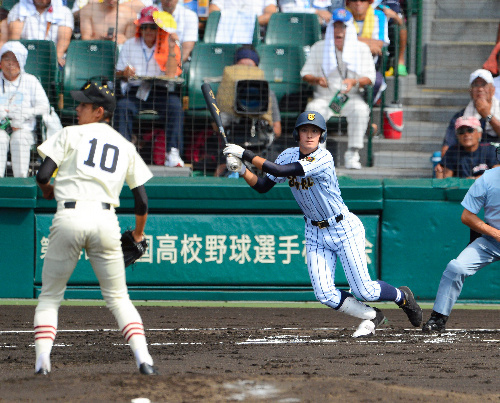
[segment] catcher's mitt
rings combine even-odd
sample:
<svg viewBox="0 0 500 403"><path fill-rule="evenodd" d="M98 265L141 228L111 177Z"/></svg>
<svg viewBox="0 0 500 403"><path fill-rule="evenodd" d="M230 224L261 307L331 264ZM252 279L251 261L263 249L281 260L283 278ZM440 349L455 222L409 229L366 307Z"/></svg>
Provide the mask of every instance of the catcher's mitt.
<svg viewBox="0 0 500 403"><path fill-rule="evenodd" d="M124 258L125 268L132 264L142 256L145 252L148 246L147 242L145 238L139 242L135 241L131 230L127 230L122 234L121 239L122 249Z"/></svg>

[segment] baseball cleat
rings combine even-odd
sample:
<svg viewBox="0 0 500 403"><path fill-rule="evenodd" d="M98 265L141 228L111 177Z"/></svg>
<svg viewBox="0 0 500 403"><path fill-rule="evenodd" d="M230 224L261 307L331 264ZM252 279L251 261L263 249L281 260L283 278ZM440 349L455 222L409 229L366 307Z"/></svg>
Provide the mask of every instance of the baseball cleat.
<svg viewBox="0 0 500 403"><path fill-rule="evenodd" d="M141 374L146 375L158 375L158 371L151 365L145 362L141 364L139 368Z"/></svg>
<svg viewBox="0 0 500 403"><path fill-rule="evenodd" d="M386 319L382 311L377 308L373 308L376 312L376 317L371 320L363 320L358 327L358 328L352 336L354 338L364 337L373 335L378 327L385 322Z"/></svg>
<svg viewBox="0 0 500 403"><path fill-rule="evenodd" d="M436 332L440 332L438 333L445 331L445 326L448 319L448 316L433 311L429 320L423 325L422 330L423 332L427 333Z"/></svg>
<svg viewBox="0 0 500 403"><path fill-rule="evenodd" d="M45 375L45 376L50 374L50 371L48 369L42 368L40 369L36 372L35 371L35 375Z"/></svg>
<svg viewBox="0 0 500 403"><path fill-rule="evenodd" d="M422 310L416 301L411 291L408 287L404 286L403 287L399 287L399 289L404 295L404 299L403 303L399 306L406 314L413 326L418 327L421 325L423 317L423 312Z"/></svg>

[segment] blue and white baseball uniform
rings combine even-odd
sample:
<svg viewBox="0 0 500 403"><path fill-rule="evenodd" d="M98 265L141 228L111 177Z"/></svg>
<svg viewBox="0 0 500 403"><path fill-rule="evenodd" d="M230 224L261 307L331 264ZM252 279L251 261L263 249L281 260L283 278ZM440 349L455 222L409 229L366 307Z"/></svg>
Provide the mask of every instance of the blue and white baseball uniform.
<svg viewBox="0 0 500 403"><path fill-rule="evenodd" d="M371 280L368 272L365 251L365 230L359 218L349 211L342 198L335 170L333 158L330 152L320 147L313 153L301 159L299 157L299 147L287 149L279 155L274 163L284 165L298 161L303 166L305 177L278 177L268 174L269 179L277 183L282 183L287 181L294 196L304 215L306 221L305 230L308 269L316 297L320 302L333 308L337 309L341 302L341 293L335 286L335 272L337 257L339 257L353 294L357 297L366 301L379 301L381 296L381 286L379 282ZM316 227L312 222L318 222L328 220L329 226L325 228Z"/></svg>
<svg viewBox="0 0 500 403"><path fill-rule="evenodd" d="M500 242L487 235L482 235L466 247L457 258L449 262L441 278L433 310L448 317L460 294L466 277L473 275L479 270L491 263L500 260ZM474 182L461 203L464 208L476 215L484 208L484 220L486 224L500 230L500 168L494 168L487 171Z"/></svg>
<svg viewBox="0 0 500 403"><path fill-rule="evenodd" d="M335 288L335 267L339 257L353 294L364 301L394 301L402 308L414 326L420 326L422 313L409 288L405 286L398 289L382 281L372 281L368 273L365 248L365 230L359 218L349 211L342 198L332 156L330 152L318 145L326 141L327 128L325 118L316 111L308 110L298 116L293 134L294 139L299 142L299 147L288 148L280 154L274 163L257 156L252 152L234 144L228 144L223 152L227 156L237 157L254 164L268 174L265 178L260 178L243 166L238 171L249 185L262 194L268 191L276 184L287 181L296 200L304 215L307 262L309 274L316 298L322 303L338 311L363 320L352 337L359 337L374 334L377 327L384 322L385 318L382 312L361 302L348 292Z"/></svg>

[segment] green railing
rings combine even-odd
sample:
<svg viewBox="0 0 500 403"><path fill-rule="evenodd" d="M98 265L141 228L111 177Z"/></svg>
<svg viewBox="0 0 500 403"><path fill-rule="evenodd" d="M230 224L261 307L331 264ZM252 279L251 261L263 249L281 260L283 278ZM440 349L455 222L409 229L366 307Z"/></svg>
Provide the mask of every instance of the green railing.
<svg viewBox="0 0 500 403"><path fill-rule="evenodd" d="M408 37L406 53L407 67L408 73L413 72L411 62L415 55L415 69L414 71L417 77L417 84L423 84L423 50L422 46L423 24L423 0L407 0L407 21ZM413 37L415 36L415 45L413 45ZM415 35L412 35L414 31Z"/></svg>

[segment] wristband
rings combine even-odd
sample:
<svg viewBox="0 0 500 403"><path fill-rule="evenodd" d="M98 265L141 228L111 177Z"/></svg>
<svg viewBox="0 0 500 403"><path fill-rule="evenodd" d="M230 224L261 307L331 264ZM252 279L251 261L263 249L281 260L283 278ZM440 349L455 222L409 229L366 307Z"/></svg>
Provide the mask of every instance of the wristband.
<svg viewBox="0 0 500 403"><path fill-rule="evenodd" d="M244 160L251 163L254 157L256 156L255 153L250 150L245 149L242 155L243 160Z"/></svg>

